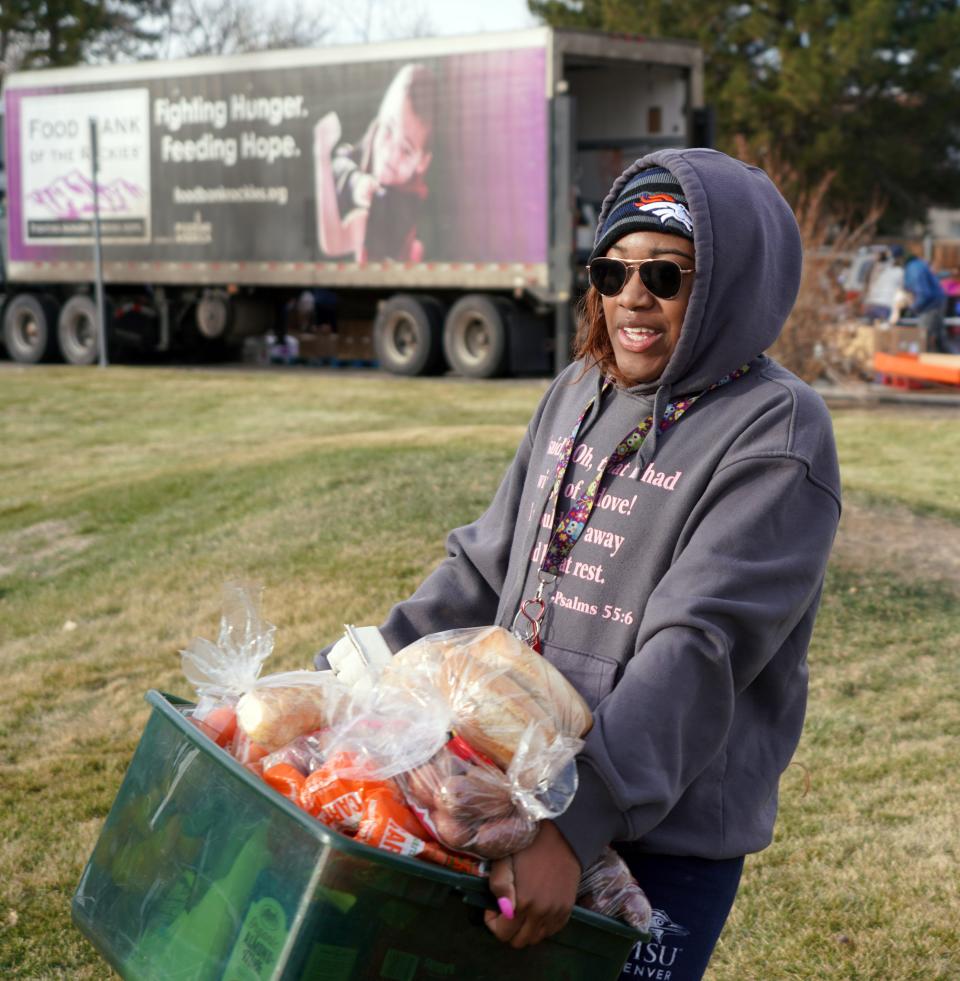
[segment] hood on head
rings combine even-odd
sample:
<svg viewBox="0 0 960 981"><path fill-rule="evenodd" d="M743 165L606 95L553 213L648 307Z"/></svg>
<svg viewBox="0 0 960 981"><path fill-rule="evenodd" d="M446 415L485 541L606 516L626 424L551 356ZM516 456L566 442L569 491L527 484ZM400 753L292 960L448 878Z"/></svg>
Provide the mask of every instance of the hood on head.
<svg viewBox="0 0 960 981"><path fill-rule="evenodd" d="M635 161L615 182L603 202L598 222L598 234L621 189L638 171L656 166L664 167L676 177L684 193L693 222L696 257L696 276L677 345L660 379L634 388L636 392L653 391L665 384L681 394L701 390L766 350L777 338L797 298L802 264L802 251L798 225L791 209L765 172L712 149L659 150Z"/></svg>

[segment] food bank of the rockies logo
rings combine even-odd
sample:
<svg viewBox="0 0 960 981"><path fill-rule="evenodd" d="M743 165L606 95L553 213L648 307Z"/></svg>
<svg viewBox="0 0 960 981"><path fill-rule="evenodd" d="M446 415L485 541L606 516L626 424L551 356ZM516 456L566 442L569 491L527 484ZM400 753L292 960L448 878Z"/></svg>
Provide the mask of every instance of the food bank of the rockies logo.
<svg viewBox="0 0 960 981"><path fill-rule="evenodd" d="M636 945L622 972L622 976L652 978L658 981L670 981L671 970L683 948L669 944L670 940L688 936L690 931L681 925L673 921L665 911L654 908L649 929L652 940L645 942L641 942ZM665 937L669 942L664 943Z"/></svg>

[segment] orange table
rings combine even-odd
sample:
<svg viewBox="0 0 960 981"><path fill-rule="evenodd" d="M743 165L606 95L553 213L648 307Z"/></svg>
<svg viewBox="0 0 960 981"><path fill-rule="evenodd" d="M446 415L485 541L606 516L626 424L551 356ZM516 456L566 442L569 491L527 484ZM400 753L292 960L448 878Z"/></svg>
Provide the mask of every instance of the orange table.
<svg viewBox="0 0 960 981"><path fill-rule="evenodd" d="M877 351L874 355L874 368L883 377L884 383L898 385L897 379L905 379L913 381L960 386L960 355L932 354L888 354Z"/></svg>

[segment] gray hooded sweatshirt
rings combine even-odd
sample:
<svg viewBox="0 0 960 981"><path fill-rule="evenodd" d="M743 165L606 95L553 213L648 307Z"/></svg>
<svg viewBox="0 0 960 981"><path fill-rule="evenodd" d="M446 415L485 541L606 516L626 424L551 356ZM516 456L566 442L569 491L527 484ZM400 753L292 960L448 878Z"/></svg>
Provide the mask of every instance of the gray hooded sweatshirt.
<svg viewBox="0 0 960 981"><path fill-rule="evenodd" d="M549 387L490 507L476 522L450 533L447 557L410 599L395 606L381 630L394 650L439 629L495 623L510 627L522 600L533 595L552 508L547 507L561 445L591 399L560 494L561 514L589 483L601 461L648 414L659 420L671 399L700 392L746 362L747 374L705 395L671 428L650 434L635 454L605 476L591 516L556 583L544 594L543 653L580 691L594 711L594 725L578 758L579 789L570 808L555 821L585 868L611 842L630 841L643 851L721 859L763 849L771 840L779 779L800 740L807 690L806 654L840 507L839 473L830 419L823 402L807 385L762 353L775 340L795 300L801 269L801 244L793 213L764 173L712 150L658 151L638 161L617 181L606 200L600 222L628 178L645 166L662 165L678 177L695 224L696 276L678 343L661 377L654 383L599 394L603 380L597 368L573 363Z"/></svg>

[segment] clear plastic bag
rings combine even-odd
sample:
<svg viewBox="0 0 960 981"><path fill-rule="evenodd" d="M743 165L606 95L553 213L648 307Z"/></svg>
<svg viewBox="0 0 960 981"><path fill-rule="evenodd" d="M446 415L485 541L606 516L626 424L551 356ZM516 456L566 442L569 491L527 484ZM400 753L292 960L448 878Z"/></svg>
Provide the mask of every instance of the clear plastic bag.
<svg viewBox="0 0 960 981"><path fill-rule="evenodd" d="M260 680L253 689L244 693L239 699L236 706L238 732L268 752L275 751L302 735L327 729L340 724L358 707L352 694L330 672L296 671L267 676Z"/></svg>
<svg viewBox="0 0 960 981"><path fill-rule="evenodd" d="M501 858L527 847L536 837L538 822L519 807L513 798L509 778L490 761L480 757L458 737L454 737L425 764L399 776L398 781L411 808L437 840L449 848L491 859Z"/></svg>
<svg viewBox="0 0 960 981"><path fill-rule="evenodd" d="M305 777L325 763L332 729L323 729L297 737L279 749L268 754L261 760L264 771L276 765L285 764L293 767Z"/></svg>
<svg viewBox="0 0 960 981"><path fill-rule="evenodd" d="M419 766L429 760L445 743L452 723L449 708L438 689L433 686L425 675L418 673L404 676L401 684L398 675L392 675L390 683L381 680L366 696L361 707L357 703L357 711L343 720L341 724L330 736L331 752L343 752L352 759L355 772L346 775L363 776L375 773L379 779L388 779Z"/></svg>
<svg viewBox="0 0 960 981"><path fill-rule="evenodd" d="M231 697L235 699L256 685L264 662L273 651L275 626L262 620L259 611L262 591L260 587L228 582L223 588L224 600L217 643L195 637L186 650L181 652L181 662L184 674L193 685L200 697L223 698Z"/></svg>
<svg viewBox="0 0 960 981"><path fill-rule="evenodd" d="M379 789L365 795L356 836L358 840L398 854L416 857L461 872L482 876L487 871L484 863L468 855L459 854L437 842L397 791Z"/></svg>
<svg viewBox="0 0 960 981"><path fill-rule="evenodd" d="M322 822L336 830L373 846L404 855L413 856L456 870L480 875L486 872L483 864L475 858L458 854L439 843L408 805L397 782L374 772L364 761L343 750L331 753L325 764L306 777L300 785L297 795L291 799Z"/></svg>
<svg viewBox="0 0 960 981"><path fill-rule="evenodd" d="M447 703L457 733L502 769L507 770L523 743L527 754L544 752L558 737L579 740L588 732L592 722L591 711L577 691L557 669L508 630L500 627L480 627L428 635L397 654L381 675L381 684L390 684L396 677L402 685L406 673L431 679Z"/></svg>
<svg viewBox="0 0 960 981"><path fill-rule="evenodd" d="M624 861L613 849L608 847L604 849L597 861L583 873L578 889L577 904L584 908L621 920L641 933L649 933L652 916L651 904Z"/></svg>
<svg viewBox="0 0 960 981"><path fill-rule="evenodd" d="M591 723L590 711L580 696L556 669L503 628L487 627L433 634L400 651L382 671L369 707L333 737L332 743L350 756L360 773L396 778L416 816L443 846L487 858L500 858L532 843L539 820L555 817L568 807L577 786L574 758Z"/></svg>
<svg viewBox="0 0 960 981"><path fill-rule="evenodd" d="M261 676L262 666L273 650L275 627L260 618L261 589L230 582L224 588L224 606L217 643L197 637L180 655L184 674L197 690L198 701L191 718L198 726L241 761L251 765L303 735L342 724L358 707L352 694L329 672L297 671Z"/></svg>

